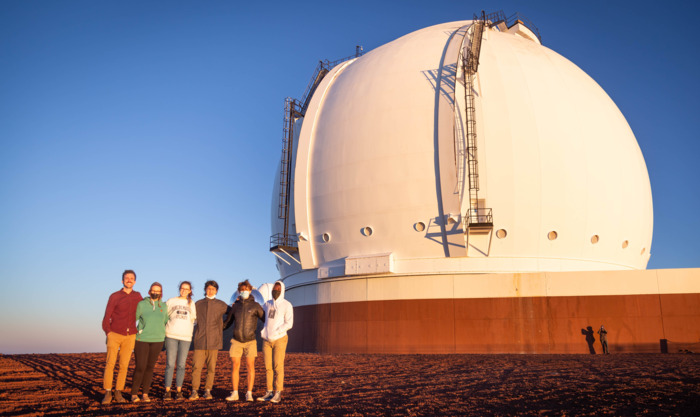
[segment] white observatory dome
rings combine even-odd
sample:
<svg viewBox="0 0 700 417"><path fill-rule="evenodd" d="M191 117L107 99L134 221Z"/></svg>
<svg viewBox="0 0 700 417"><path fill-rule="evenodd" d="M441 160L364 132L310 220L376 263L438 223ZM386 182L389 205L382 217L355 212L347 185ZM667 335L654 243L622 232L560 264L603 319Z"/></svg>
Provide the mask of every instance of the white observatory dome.
<svg viewBox="0 0 700 417"><path fill-rule="evenodd" d="M421 29L333 68L315 89L305 112L294 124L288 234L298 236L298 250L277 253L282 277L317 278L377 273L434 274L645 269L649 259L653 225L651 188L643 155L624 116L597 83L569 60L541 45L537 37L521 25L483 30L478 70L473 77L471 98L467 97L460 59L472 21L459 21ZM279 183L273 192L272 234L284 233L283 220L278 218ZM467 133L470 122L477 137L471 145ZM469 212L477 214L475 224L470 224ZM470 100L474 102L471 117L468 113Z"/></svg>

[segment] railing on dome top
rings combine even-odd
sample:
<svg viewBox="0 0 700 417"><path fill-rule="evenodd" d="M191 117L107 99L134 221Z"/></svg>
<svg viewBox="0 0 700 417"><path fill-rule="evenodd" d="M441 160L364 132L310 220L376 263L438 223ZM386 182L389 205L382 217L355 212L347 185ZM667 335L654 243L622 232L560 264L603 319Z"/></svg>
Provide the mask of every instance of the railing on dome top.
<svg viewBox="0 0 700 417"><path fill-rule="evenodd" d="M358 45L355 53L356 54L333 61L324 60L320 60L304 93L300 101L301 105L301 114L304 116L310 101L316 89L325 76L327 74L336 66L341 63L357 58L363 55L363 47Z"/></svg>
<svg viewBox="0 0 700 417"><path fill-rule="evenodd" d="M270 251L295 252L298 247L298 237L289 233L289 210L292 186L292 164L294 144L294 123L299 118L304 117L311 99L316 89L323 79L335 66L346 61L357 58L363 55L363 47L358 45L355 54L350 56L333 61L321 60L315 70L301 100L297 100L290 97L285 98L283 126L283 145L280 170L278 218L284 219L283 232L272 235L270 239Z"/></svg>
<svg viewBox="0 0 700 417"><path fill-rule="evenodd" d="M482 16L490 27L496 26L502 22L509 28L518 23L522 24L533 32L541 43L541 37L538 29L531 21L518 12L516 12L507 18L502 10L487 14L482 11ZM480 17L474 14L474 20L480 19Z"/></svg>

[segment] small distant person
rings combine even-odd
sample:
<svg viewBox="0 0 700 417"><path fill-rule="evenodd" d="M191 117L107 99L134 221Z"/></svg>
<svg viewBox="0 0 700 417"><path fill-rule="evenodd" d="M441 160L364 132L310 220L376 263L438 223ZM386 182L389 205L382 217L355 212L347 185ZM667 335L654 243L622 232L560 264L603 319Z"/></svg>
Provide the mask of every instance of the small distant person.
<svg viewBox="0 0 700 417"><path fill-rule="evenodd" d="M255 373L254 364L257 353L256 333L258 320L265 322L265 315L262 307L251 297L252 285L246 280L238 284L238 290L240 295L233 304L226 323L225 329L234 324L233 337L231 341L230 356L232 360L232 380L233 390L230 396L225 399L229 401L237 401L239 397L238 391L241 356L246 356L247 383L246 401L253 401L252 391L254 384Z"/></svg>
<svg viewBox="0 0 700 417"><path fill-rule="evenodd" d="M265 315L265 323L261 335L263 342L263 353L266 372L267 393L263 397L259 397L257 401L270 401L274 403L280 402L283 389L284 373L284 361L288 340L287 331L293 327L293 308L291 303L284 298L285 288L283 281L276 281L271 292L272 298L264 303L263 308Z"/></svg>
<svg viewBox="0 0 700 417"><path fill-rule="evenodd" d="M600 328L598 331L600 342L602 346L603 352L603 354L609 354L607 339L607 331L602 324Z"/></svg>
<svg viewBox="0 0 700 417"><path fill-rule="evenodd" d="M113 398L117 402L122 403L126 402L121 393L125 386L128 367L135 344L136 328L136 306L142 299L140 292L132 290L136 280L136 273L132 270L125 270L122 275L123 288L110 295L102 323L102 328L107 337L106 344L107 355L103 381L103 387L106 392L101 404L110 404ZM112 394L113 372L118 358L119 360L119 368L114 396Z"/></svg>
<svg viewBox="0 0 700 417"><path fill-rule="evenodd" d="M135 403L140 401L138 395L139 389L142 389L142 397L144 402L150 402L149 394L151 386L154 367L164 344L166 323L168 322L168 312L166 303L162 302L162 285L155 281L151 286L147 297L137 304L136 317L138 321L135 348L135 367L132 380L131 401Z"/></svg>
<svg viewBox="0 0 700 417"><path fill-rule="evenodd" d="M175 399L183 399L182 387L184 382L186 361L192 339L194 324L197 317L195 304L192 298L192 284L188 281L182 281L179 287L179 296L171 298L167 301L169 319L165 329L166 366L164 382L165 388L164 401L172 400L171 389L173 374L176 368L176 394Z"/></svg>
<svg viewBox="0 0 700 417"><path fill-rule="evenodd" d="M198 392L201 380L202 367L206 364L207 372L204 399L212 399L211 391L213 387L218 351L223 348L223 337L224 315L229 311L229 306L223 301L216 299L219 287L216 281L210 280L205 283L205 297L195 303L197 319L194 336L194 348L192 378L192 393L188 400L196 400L200 398Z"/></svg>

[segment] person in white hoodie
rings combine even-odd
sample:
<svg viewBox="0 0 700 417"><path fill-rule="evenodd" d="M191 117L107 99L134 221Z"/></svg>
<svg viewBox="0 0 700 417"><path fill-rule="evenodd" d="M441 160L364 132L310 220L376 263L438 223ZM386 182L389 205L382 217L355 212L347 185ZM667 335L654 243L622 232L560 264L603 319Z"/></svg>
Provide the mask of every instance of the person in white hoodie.
<svg viewBox="0 0 700 417"><path fill-rule="evenodd" d="M283 281L276 281L271 292L271 296L263 305L266 320L261 335L263 342L263 352L266 374L267 393L262 397L258 397L257 401L268 401L276 403L281 402L281 393L283 389L284 371L284 361L288 340L287 331L293 327L293 305L284 298L285 288Z"/></svg>
<svg viewBox="0 0 700 417"><path fill-rule="evenodd" d="M164 400L171 400L171 386L174 372L176 368L176 399L183 399L182 386L184 382L186 361L192 339L194 324L197 317L195 304L192 300L192 284L188 281L182 281L179 287L179 296L169 299L167 303L169 319L165 329L166 365L164 381L165 389Z"/></svg>

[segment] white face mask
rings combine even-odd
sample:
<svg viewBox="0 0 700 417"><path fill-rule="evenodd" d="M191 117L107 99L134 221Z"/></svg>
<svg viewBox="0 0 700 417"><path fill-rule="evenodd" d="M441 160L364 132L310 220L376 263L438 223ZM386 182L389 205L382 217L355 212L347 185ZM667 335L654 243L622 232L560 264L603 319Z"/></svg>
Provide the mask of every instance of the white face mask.
<svg viewBox="0 0 700 417"><path fill-rule="evenodd" d="M250 296L250 291L241 291L240 296L241 294L241 298L245 300L246 299Z"/></svg>

